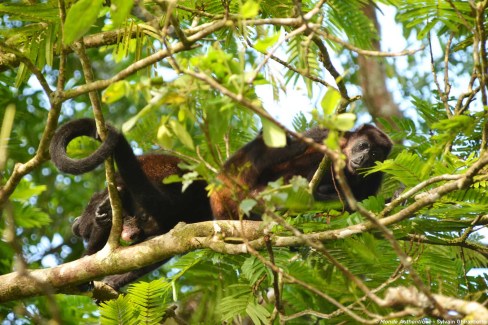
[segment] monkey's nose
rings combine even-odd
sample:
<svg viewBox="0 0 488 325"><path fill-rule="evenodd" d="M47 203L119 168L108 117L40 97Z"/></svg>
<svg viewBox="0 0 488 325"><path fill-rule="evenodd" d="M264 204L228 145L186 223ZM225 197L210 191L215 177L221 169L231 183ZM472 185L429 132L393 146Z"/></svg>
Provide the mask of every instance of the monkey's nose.
<svg viewBox="0 0 488 325"><path fill-rule="evenodd" d="M361 167L363 162L363 157L359 157L361 158L357 158L350 161L350 162L352 166L352 167L357 168Z"/></svg>
<svg viewBox="0 0 488 325"><path fill-rule="evenodd" d="M135 230L131 229L124 228L121 234L121 239L127 242L130 242L137 241L140 235L141 235L140 231Z"/></svg>

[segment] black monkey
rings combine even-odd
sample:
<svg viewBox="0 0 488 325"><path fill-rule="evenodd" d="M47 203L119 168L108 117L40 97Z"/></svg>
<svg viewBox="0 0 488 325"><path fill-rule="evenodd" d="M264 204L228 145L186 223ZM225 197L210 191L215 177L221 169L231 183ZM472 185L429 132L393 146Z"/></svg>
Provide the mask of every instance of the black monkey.
<svg viewBox="0 0 488 325"><path fill-rule="evenodd" d="M199 222L213 219L204 181L194 181L183 193L180 183L163 184L162 179L175 174L182 175L183 171L178 166L180 159L171 155L152 154L136 157L124 136L112 126L107 125L108 134L106 139L94 153L84 159L72 159L67 156L66 147L72 139L81 136L88 136L99 140L94 119L80 119L66 123L57 130L51 142L50 151L52 161L60 171L76 175L91 171L105 160L108 156L113 155L118 168L117 185L123 208L123 224L122 239L136 243L144 240L151 236L167 233L179 222ZM82 215L73 223L73 232L87 241L86 254L90 255L100 250L106 244L111 228L112 213L107 190L94 194ZM109 276L103 280L116 289L117 289L158 267L163 261L144 268L120 275Z"/></svg>
<svg viewBox="0 0 488 325"><path fill-rule="evenodd" d="M324 154L296 139L288 139L286 147L280 148L267 148L260 134L259 136L240 149L226 161L218 178L224 185L212 193L210 200L215 219L238 219L238 204L245 196L245 192L258 192L265 188L268 183L283 176L285 182L290 180L293 176L298 175L305 177L310 181L317 169ZM353 132L345 132L340 144L342 150L347 157L345 171L347 181L356 199L361 200L375 194L381 185L382 173L374 173L367 176L357 173L360 169L373 166L376 161L384 161L392 149L392 142L386 134L372 125L364 125ZM313 195L317 201L333 200L338 198L333 172L329 169L322 178ZM329 130L315 127L304 132L304 136L310 137L316 142L321 143L328 135Z"/></svg>
<svg viewBox="0 0 488 325"><path fill-rule="evenodd" d="M109 133L107 138L96 152L88 157L80 160L72 160L66 156L66 147L71 140L81 135L85 135L97 138L94 120L83 119L68 123L59 129L54 137L50 148L53 161L61 171L78 174L90 171L113 153L120 172L119 191L122 198L124 213L124 230L121 237L138 241L143 240L149 236L165 233L180 221L194 222L210 220L211 215L204 182L196 182L182 194L180 186L162 185L161 180L169 175L182 173L178 167L179 159L165 155L144 155L136 158L124 137L112 127L108 127ZM244 198L246 191L260 191L270 182L282 177L287 181L295 175L300 175L310 180L324 155L295 138L287 138L287 145L282 148L268 148L260 135L235 153L224 165L218 178L226 185L213 193L210 198L213 215L216 219L232 219L238 216L238 201ZM380 172L368 176L358 175L358 169L372 166L375 161L383 161L391 151L392 143L388 136L374 126L365 125L354 132L346 132L341 143L341 148L347 157L346 178L356 198L361 200L375 194L380 185L382 177ZM94 194L84 213L73 225L73 231L88 241L87 254L91 254L101 249L107 240L111 225L111 210L106 191ZM313 195L318 200L336 200L338 196L331 171L327 171ZM147 267L121 275L112 276L105 279L108 284L117 289L159 266L161 262ZM321 143L328 135L328 129L313 128L303 134ZM186 214L180 209L190 209ZM183 220L181 216L190 217Z"/></svg>

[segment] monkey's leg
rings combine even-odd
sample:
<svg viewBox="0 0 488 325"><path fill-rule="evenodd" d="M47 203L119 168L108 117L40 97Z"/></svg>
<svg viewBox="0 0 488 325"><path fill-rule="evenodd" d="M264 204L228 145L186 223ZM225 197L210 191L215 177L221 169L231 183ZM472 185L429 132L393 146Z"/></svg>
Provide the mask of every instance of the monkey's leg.
<svg viewBox="0 0 488 325"><path fill-rule="evenodd" d="M155 270L167 261L161 261L133 271L122 274L109 276L104 278L102 281L109 285L113 288L118 291L122 287L136 280L146 274Z"/></svg>

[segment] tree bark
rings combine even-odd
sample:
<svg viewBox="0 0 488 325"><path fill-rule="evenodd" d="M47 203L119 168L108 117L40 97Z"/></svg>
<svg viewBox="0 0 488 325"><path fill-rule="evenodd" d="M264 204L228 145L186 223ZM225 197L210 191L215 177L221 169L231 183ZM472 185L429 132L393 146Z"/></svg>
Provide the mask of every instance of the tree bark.
<svg viewBox="0 0 488 325"><path fill-rule="evenodd" d="M392 96L386 85L386 75L383 58L369 57L358 55L358 61L363 99L366 106L374 121L379 118L383 118L387 120L394 126L395 124L391 117L396 117L401 118L403 115L398 106L393 100ZM380 36L380 26L377 19L375 6L370 3L363 8L364 13L372 22ZM373 50L381 51L379 38L371 40Z"/></svg>

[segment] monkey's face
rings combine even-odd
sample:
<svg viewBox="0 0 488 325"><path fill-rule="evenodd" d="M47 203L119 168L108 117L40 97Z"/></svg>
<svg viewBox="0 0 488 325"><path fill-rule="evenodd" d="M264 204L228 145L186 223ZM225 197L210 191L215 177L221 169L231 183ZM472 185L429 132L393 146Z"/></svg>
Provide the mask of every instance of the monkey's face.
<svg viewBox="0 0 488 325"><path fill-rule="evenodd" d="M376 161L384 161L386 158L390 150L384 147L376 140L372 137L365 135L361 135L359 136L350 138L344 150L347 158L347 163L346 167L347 171L354 175L358 174L363 168L373 167Z"/></svg>
<svg viewBox="0 0 488 325"><path fill-rule="evenodd" d="M159 235L160 233L157 223L153 217L145 213L140 213L135 216L123 215L123 229L121 235L121 239L129 243L136 243L146 239L151 236Z"/></svg>
<svg viewBox="0 0 488 325"><path fill-rule="evenodd" d="M375 159L378 155L377 151L372 148L371 144L365 139L358 139L354 144L349 153L348 157L347 168L352 174L356 174L360 168L371 167L374 163Z"/></svg>

